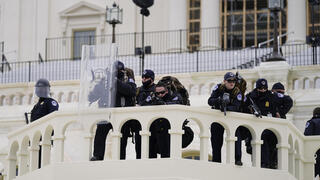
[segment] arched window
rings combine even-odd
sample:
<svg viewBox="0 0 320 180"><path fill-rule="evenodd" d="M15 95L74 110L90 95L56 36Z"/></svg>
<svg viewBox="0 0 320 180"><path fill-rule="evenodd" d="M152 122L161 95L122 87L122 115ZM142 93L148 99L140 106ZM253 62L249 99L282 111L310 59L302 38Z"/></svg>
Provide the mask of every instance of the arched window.
<svg viewBox="0 0 320 180"><path fill-rule="evenodd" d="M262 42L269 40L273 38L273 16L270 12L268 8L268 0L237 0L239 1L231 0L220 0L221 6L220 13L222 29L221 30L221 42L222 48L226 49L235 48L241 48L255 46ZM287 1L285 0L284 3L284 12L279 12L278 25L279 23L278 31L280 35L286 33L287 29ZM279 40L282 45L286 40L286 36ZM267 44L267 45L271 45L273 43L271 42Z"/></svg>

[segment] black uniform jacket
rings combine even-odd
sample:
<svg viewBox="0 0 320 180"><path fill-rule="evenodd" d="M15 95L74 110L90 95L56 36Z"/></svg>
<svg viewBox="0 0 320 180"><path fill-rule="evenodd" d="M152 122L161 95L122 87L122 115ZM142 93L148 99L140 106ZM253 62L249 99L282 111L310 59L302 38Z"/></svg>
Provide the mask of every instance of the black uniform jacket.
<svg viewBox="0 0 320 180"><path fill-rule="evenodd" d="M118 79L117 82L117 89L116 98L116 102L115 106L117 107L121 107L134 106L135 104L136 89L136 85L133 79L129 79L129 80L125 82Z"/></svg>
<svg viewBox="0 0 320 180"><path fill-rule="evenodd" d="M230 95L230 103L227 104L227 111L232 111L239 112L240 109L242 96L240 91L234 91L234 89L230 90L220 87L223 85L219 84L215 86L208 100L208 104L213 107L211 108L223 110L222 103L223 94L225 93L229 93Z"/></svg>
<svg viewBox="0 0 320 180"><path fill-rule="evenodd" d="M137 100L137 104L141 105L139 106L147 105L147 102L151 100L152 96L152 94L155 90L155 84L152 84L152 85L146 88L143 86L139 87L137 91L139 91L136 93L138 93L136 98Z"/></svg>
<svg viewBox="0 0 320 180"><path fill-rule="evenodd" d="M57 111L59 108L59 104L54 99L50 98L40 98L38 102L33 108L31 111L31 122L32 122L54 111Z"/></svg>
<svg viewBox="0 0 320 180"><path fill-rule="evenodd" d="M250 97L256 105L257 105L260 110L262 115L266 116L270 113L274 117L276 116L277 110L277 104L275 98L275 97L270 90L268 90L264 93L260 93L257 89L254 89L254 90L247 94L245 100L246 98L246 105L248 106L252 104L250 100Z"/></svg>

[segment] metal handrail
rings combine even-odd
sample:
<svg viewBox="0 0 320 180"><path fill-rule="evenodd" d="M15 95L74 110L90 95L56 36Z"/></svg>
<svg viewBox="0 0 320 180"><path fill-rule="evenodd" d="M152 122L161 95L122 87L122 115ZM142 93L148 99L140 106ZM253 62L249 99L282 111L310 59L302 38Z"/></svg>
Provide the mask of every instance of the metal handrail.
<svg viewBox="0 0 320 180"><path fill-rule="evenodd" d="M278 36L277 35L278 43L278 47L280 51L280 40L279 42L280 38L281 38L291 34L294 34L294 31L290 31L292 32L289 32L282 34ZM268 43L273 41L275 39L271 38L273 39L270 39L266 41L262 42L258 44L258 48L262 48L260 47Z"/></svg>

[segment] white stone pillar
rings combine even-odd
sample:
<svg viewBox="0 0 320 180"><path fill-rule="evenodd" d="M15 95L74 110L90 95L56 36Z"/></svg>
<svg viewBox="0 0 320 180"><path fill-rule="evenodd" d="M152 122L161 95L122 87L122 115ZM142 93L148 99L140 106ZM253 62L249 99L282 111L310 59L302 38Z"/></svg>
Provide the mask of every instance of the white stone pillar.
<svg viewBox="0 0 320 180"><path fill-rule="evenodd" d="M45 167L43 166L50 164L51 152L50 154L51 150L51 144L50 142L48 143L42 143L42 150L41 163L41 167Z"/></svg>
<svg viewBox="0 0 320 180"><path fill-rule="evenodd" d="M36 147L32 147L29 149L30 155L30 171L34 171L34 170L38 169L39 153L39 149L40 149L38 145Z"/></svg>
<svg viewBox="0 0 320 180"><path fill-rule="evenodd" d="M146 131L142 131L140 132L141 138L141 158L144 159L148 159L149 157L148 158L149 154L149 138L151 134L150 132Z"/></svg>
<svg viewBox="0 0 320 180"><path fill-rule="evenodd" d="M18 155L19 163L18 168L19 166L18 172L19 170L18 175L20 176L26 174L28 171L28 165L27 167L28 161L28 153L26 152L19 152Z"/></svg>
<svg viewBox="0 0 320 180"><path fill-rule="evenodd" d="M289 159L288 164L289 168L288 166L289 169L289 172L293 175L294 175L295 169L295 163L294 150L292 149L290 150L289 151Z"/></svg>
<svg viewBox="0 0 320 180"><path fill-rule="evenodd" d="M200 160L203 161L208 161L208 148L209 140L210 136L208 136L202 135L204 136L200 136Z"/></svg>
<svg viewBox="0 0 320 180"><path fill-rule="evenodd" d="M261 146L263 143L263 141L261 140L256 140L251 142L252 148L252 166L255 167L260 167L261 165Z"/></svg>
<svg viewBox="0 0 320 180"><path fill-rule="evenodd" d="M227 148L226 160L227 164L234 164L235 160L235 142L237 139L237 138L233 136L228 136L230 137L226 137L226 150Z"/></svg>
<svg viewBox="0 0 320 180"><path fill-rule="evenodd" d="M11 180L16 177L16 163L17 159L18 158L14 157L9 156L7 160L8 162L8 169L7 180Z"/></svg>
<svg viewBox="0 0 320 180"><path fill-rule="evenodd" d="M272 85L277 82L281 82L285 87L285 89L288 89L288 78L290 66L286 61L276 61L272 62L262 62L259 67L254 68L257 69L259 74L259 78L265 78L268 82L269 89L271 89Z"/></svg>
<svg viewBox="0 0 320 180"><path fill-rule="evenodd" d="M314 166L315 160L309 160L304 162L304 167L299 167L303 170L303 174L301 176L299 173L300 169L299 171L298 167L295 168L295 172L294 174L297 179L299 179L298 177L303 177L301 178L300 179L309 180L313 180L314 178ZM297 166L297 161L296 164Z"/></svg>
<svg viewBox="0 0 320 180"><path fill-rule="evenodd" d="M57 162L63 162L64 158L64 142L65 136L61 135L62 136L57 136L55 135L53 139L54 141L54 160L52 161Z"/></svg>
<svg viewBox="0 0 320 180"><path fill-rule="evenodd" d="M311 165L310 166L309 162L305 162L305 167L309 168L308 169L304 169L303 171L303 165L302 163L300 154L295 154L295 176L297 179L313 179L314 177L314 166L315 160L313 160ZM310 172L310 168L312 171L312 173L311 174ZM310 173L309 175L306 175L306 173ZM305 177L307 176L307 178ZM310 175L312 176L309 176Z"/></svg>
<svg viewBox="0 0 320 180"><path fill-rule="evenodd" d="M288 171L288 167L289 157L288 158L289 150L289 145L287 144L277 144L278 154L278 168L282 170Z"/></svg>
<svg viewBox="0 0 320 180"><path fill-rule="evenodd" d="M93 137L92 133L87 133L89 134L85 134L83 138L84 138L83 149L83 155L81 156L82 160L87 161L89 160L92 155L92 145Z"/></svg>
<svg viewBox="0 0 320 180"><path fill-rule="evenodd" d="M178 31L187 29L187 0L171 0L166 2L170 3L169 4L168 6L169 10L168 19L169 26L168 24L169 30L173 30L169 33L168 47L168 51L178 51L181 49L185 49L186 45L186 36L185 31Z"/></svg>
<svg viewBox="0 0 320 180"><path fill-rule="evenodd" d="M306 10L306 1L304 0L288 0L287 3L288 13L287 15L288 29L287 33L294 32L293 34L291 33L288 38L287 43L295 43L299 42L300 43L304 43L306 40L306 21L307 17Z"/></svg>
<svg viewBox="0 0 320 180"><path fill-rule="evenodd" d="M201 34L201 49L209 49L216 48L220 47L219 43L220 29L220 13L219 15L220 10L219 9L220 5L219 0L202 0L201 3L201 29L202 27Z"/></svg>
<svg viewBox="0 0 320 180"><path fill-rule="evenodd" d="M123 135L119 132L114 131L114 132L111 133L112 139L112 160L119 160L120 158L120 140L122 136Z"/></svg>
<svg viewBox="0 0 320 180"><path fill-rule="evenodd" d="M178 129L180 130L169 130L170 138L170 158L175 159L181 159L182 140L182 134L185 132L181 129L182 130Z"/></svg>

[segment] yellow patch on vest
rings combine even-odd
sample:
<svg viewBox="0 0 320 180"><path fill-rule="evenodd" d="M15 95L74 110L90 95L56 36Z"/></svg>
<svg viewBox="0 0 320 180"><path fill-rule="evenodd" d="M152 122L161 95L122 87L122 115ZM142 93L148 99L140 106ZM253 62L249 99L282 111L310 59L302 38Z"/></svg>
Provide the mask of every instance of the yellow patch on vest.
<svg viewBox="0 0 320 180"><path fill-rule="evenodd" d="M269 102L267 101L266 100L265 107L269 107Z"/></svg>

